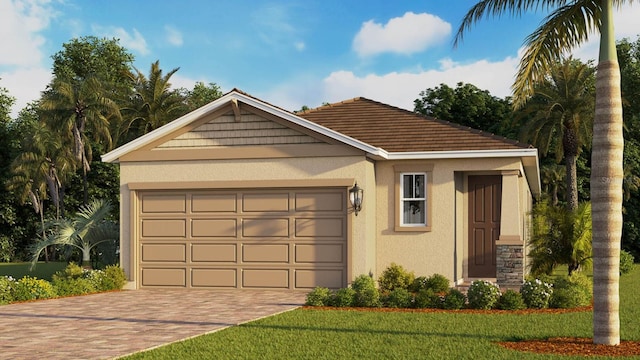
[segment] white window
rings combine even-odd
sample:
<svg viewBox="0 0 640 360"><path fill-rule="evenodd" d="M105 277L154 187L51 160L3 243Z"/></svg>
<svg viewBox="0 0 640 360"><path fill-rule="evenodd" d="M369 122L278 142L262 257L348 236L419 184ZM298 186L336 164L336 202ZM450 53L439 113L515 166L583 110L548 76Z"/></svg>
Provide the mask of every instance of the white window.
<svg viewBox="0 0 640 360"><path fill-rule="evenodd" d="M400 214L401 226L418 226L423 227L427 226L427 197L427 174L423 172L421 173L400 173Z"/></svg>

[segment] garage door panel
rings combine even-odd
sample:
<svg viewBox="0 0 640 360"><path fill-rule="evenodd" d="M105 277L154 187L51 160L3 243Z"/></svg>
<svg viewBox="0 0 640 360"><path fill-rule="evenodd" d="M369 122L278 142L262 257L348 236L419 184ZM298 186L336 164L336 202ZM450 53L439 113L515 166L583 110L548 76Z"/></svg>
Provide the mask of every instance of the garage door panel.
<svg viewBox="0 0 640 360"><path fill-rule="evenodd" d="M161 195L146 195L142 196L142 213L185 213L186 209L186 195L171 195L163 194Z"/></svg>
<svg viewBox="0 0 640 360"><path fill-rule="evenodd" d="M317 286L336 288L346 286L347 260L347 189L338 188L305 188L301 189L175 190L140 190L137 198L141 201L137 213L138 284L142 287L236 288L275 289L311 289Z"/></svg>
<svg viewBox="0 0 640 360"><path fill-rule="evenodd" d="M237 271L234 269L217 269L195 268L192 271L192 287L206 287L229 288L233 288L237 287Z"/></svg>
<svg viewBox="0 0 640 360"><path fill-rule="evenodd" d="M237 219L192 219L191 226L191 235L194 237L236 237L237 231Z"/></svg>
<svg viewBox="0 0 640 360"><path fill-rule="evenodd" d="M311 219L307 218L297 218L295 221L295 233L296 237L311 237L315 238L334 237L344 237L344 218L315 218Z"/></svg>
<svg viewBox="0 0 640 360"><path fill-rule="evenodd" d="M249 263L253 262L270 263L289 263L289 244L283 244L263 245L259 244L244 244L242 248L243 252L243 261Z"/></svg>
<svg viewBox="0 0 640 360"><path fill-rule="evenodd" d="M289 269L274 269L266 268L264 269L247 269L243 270L242 276L243 288L278 288L285 289L289 288Z"/></svg>
<svg viewBox="0 0 640 360"><path fill-rule="evenodd" d="M186 287L186 268L142 268L142 286L165 286Z"/></svg>
<svg viewBox="0 0 640 360"><path fill-rule="evenodd" d="M300 212L307 211L311 212L334 211L343 211L345 203L344 197L342 193L310 192L306 193L296 193L295 198L295 210Z"/></svg>
<svg viewBox="0 0 640 360"><path fill-rule="evenodd" d="M194 262L224 262L235 263L237 260L237 248L236 244L192 244L191 249L191 260Z"/></svg>
<svg viewBox="0 0 640 360"><path fill-rule="evenodd" d="M344 273L343 270L296 270L295 275L295 289L311 289L317 286L337 289L343 286Z"/></svg>
<svg viewBox="0 0 640 360"><path fill-rule="evenodd" d="M183 242L182 244L143 244L141 253L142 261L149 262L186 262L186 246Z"/></svg>
<svg viewBox="0 0 640 360"><path fill-rule="evenodd" d="M264 238L269 237L289 237L289 218L266 218L264 219L242 219L242 233L244 237L260 237Z"/></svg>
<svg viewBox="0 0 640 360"><path fill-rule="evenodd" d="M344 262L343 245L341 244L327 244L323 245L309 244L297 244L295 247L295 259L296 263L334 263L338 264Z"/></svg>
<svg viewBox="0 0 640 360"><path fill-rule="evenodd" d="M289 193L268 193L266 194L243 194L243 212L289 212Z"/></svg>
<svg viewBox="0 0 640 360"><path fill-rule="evenodd" d="M142 237L147 237L151 238L156 237L177 237L184 238L186 235L186 219L148 219L142 220L141 233Z"/></svg>
<svg viewBox="0 0 640 360"><path fill-rule="evenodd" d="M206 212L236 212L237 208L237 194L221 194L217 195L211 194L194 194L192 197L192 201L191 205L193 213Z"/></svg>

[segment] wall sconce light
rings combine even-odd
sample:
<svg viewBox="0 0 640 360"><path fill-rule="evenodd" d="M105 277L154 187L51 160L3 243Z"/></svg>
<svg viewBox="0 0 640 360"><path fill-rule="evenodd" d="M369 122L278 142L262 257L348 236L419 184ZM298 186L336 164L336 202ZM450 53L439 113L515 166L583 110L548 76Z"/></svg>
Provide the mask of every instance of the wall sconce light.
<svg viewBox="0 0 640 360"><path fill-rule="evenodd" d="M354 211L356 216L357 216L359 211L361 210L363 198L363 189L358 186L356 181L354 186L350 189L349 190L349 198Z"/></svg>

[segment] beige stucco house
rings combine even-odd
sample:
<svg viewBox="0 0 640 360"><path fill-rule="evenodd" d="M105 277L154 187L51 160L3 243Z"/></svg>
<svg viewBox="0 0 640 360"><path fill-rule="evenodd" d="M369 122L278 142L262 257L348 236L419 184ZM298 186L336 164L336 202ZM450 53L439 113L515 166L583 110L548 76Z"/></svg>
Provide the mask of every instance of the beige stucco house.
<svg viewBox="0 0 640 360"><path fill-rule="evenodd" d="M517 285L522 282L526 267L527 224L533 198L540 190L537 150L527 145L359 97L297 114L293 114L235 89L219 99L102 156L104 162L120 163L121 263L129 279L129 288L170 287L195 288L254 288L309 289L319 285L334 288L346 286L359 274L379 275L392 261L419 275L443 274L455 285L476 278L496 279L501 285ZM348 192L357 184L364 191L361 207L356 213Z"/></svg>

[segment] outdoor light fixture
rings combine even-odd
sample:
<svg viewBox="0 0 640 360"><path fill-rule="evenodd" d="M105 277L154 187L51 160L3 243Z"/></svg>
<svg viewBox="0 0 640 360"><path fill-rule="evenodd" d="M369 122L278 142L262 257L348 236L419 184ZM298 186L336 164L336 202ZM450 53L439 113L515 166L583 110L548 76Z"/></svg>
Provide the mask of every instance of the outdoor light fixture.
<svg viewBox="0 0 640 360"><path fill-rule="evenodd" d="M363 189L358 186L356 181L354 186L350 189L349 190L349 198L352 206L354 210L356 217L362 206L363 196Z"/></svg>

